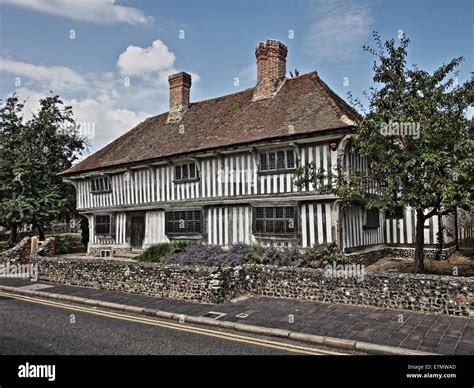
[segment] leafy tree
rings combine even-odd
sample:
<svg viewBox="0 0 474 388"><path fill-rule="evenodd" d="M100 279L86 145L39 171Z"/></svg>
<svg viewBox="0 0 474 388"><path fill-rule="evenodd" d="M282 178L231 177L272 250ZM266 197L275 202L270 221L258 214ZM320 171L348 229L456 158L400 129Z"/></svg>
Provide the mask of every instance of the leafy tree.
<svg viewBox="0 0 474 388"><path fill-rule="evenodd" d="M22 113L24 106L19 102L15 95L7 99L5 104L0 110L0 207L0 224L10 227L10 243L17 241L17 232L18 222L13 218L9 218L6 207L2 204L15 197L15 193L14 189L15 183L15 177L13 167L16 160L16 150L19 145L19 140L24 129L23 118Z"/></svg>
<svg viewBox="0 0 474 388"><path fill-rule="evenodd" d="M474 185L472 171L474 159L474 142L472 121L466 120L466 110L472 104L474 92L472 78L463 84L457 82L457 73L453 73L464 58L456 58L438 68L431 73L420 69L415 65L408 67L406 63L409 40L404 34L398 44L392 39L382 43L379 35L374 32L377 50L367 46L363 48L375 56L373 81L376 85L364 93L369 103L369 108L365 110L360 100L351 98L353 102L363 113L353 137L352 148L369 160L369 165L366 171L347 170L340 164L338 178L328 179L327 172L317 171L314 164L300 168L296 176L296 184L301 185L316 181L322 188L335 192L346 204L356 199L365 201L368 207L378 207L382 210L392 209L393 205L409 206L415 208L417 224L415 235L415 272L423 272L424 223L431 217L452 212L459 206L466 208L472 207ZM324 179L333 185L321 185ZM375 192L367 189L369 185L376 188Z"/></svg>
<svg viewBox="0 0 474 388"><path fill-rule="evenodd" d="M18 99L15 95L7 99L5 106L0 111L0 161L2 184L0 204L0 223L8 226L12 229L11 241L16 238L16 226L24 224L31 224L39 231L40 239L44 239L44 230L50 222L61 217L68 217L70 213L75 211L75 197L73 188L63 182L57 174L70 167L85 146L85 140L77 133L71 106L65 106L59 96L51 96L40 100L40 110L29 120L24 122L22 114L23 104L18 103Z"/></svg>

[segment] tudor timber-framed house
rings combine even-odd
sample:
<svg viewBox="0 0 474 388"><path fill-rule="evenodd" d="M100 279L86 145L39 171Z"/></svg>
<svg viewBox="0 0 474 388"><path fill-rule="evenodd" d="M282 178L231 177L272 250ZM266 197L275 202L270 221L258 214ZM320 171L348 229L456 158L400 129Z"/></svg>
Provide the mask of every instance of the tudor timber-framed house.
<svg viewBox="0 0 474 388"><path fill-rule="evenodd" d="M375 209L367 210L362 203L342 209L336 196L320 192L311 184L299 190L293 183L293 175L297 167L313 161L326 171L337 174L337 162L341 159L346 166L363 169L367 160L349 150L348 143L359 116L356 112L338 96L313 72L292 78L286 78L287 47L279 41L267 40L256 47L257 83L255 87L232 94L199 102L190 103L191 76L184 72L169 76L170 111L146 120L99 151L62 173L63 178L76 186L78 211L89 220L89 253L98 256L111 256L131 250L140 250L154 244L177 239L194 239L225 246L239 242L286 245L306 248L318 243L335 242L347 252L370 248L376 249L391 246L409 247L414 243L415 218L412 209L402 209L390 218ZM425 245L434 246L439 225L447 221L443 218L431 218L425 227ZM445 243L451 240L446 234Z"/></svg>

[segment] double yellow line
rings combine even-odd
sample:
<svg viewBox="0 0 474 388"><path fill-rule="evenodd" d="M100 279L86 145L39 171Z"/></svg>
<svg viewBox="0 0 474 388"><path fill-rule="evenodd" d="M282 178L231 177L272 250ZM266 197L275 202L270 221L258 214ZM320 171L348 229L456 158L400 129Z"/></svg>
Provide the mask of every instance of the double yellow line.
<svg viewBox="0 0 474 388"><path fill-rule="evenodd" d="M294 353L313 355L342 355L345 353L339 353L281 342L262 339L253 337L234 334L221 331L213 330L191 326L184 324L179 324L141 317L137 317L98 309L73 305L20 295L3 292L0 292L0 296L6 297L38 304L80 312L127 321L155 326L196 334L242 343L286 351Z"/></svg>

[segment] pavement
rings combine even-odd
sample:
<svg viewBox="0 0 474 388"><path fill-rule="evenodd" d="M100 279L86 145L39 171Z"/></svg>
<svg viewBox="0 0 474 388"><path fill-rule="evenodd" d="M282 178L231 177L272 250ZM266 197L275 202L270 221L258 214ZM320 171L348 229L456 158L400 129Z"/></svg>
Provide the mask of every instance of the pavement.
<svg viewBox="0 0 474 388"><path fill-rule="evenodd" d="M221 330L204 330L188 324L172 324L155 319L147 319L130 314L119 314L102 309L85 308L70 304L63 307L54 302L39 303L33 300L14 297L6 297L0 293L0 355L26 355L30 356L75 355L227 355L326 355L335 353L313 347L306 347L289 340L276 341L254 336L240 336L236 338Z"/></svg>
<svg viewBox="0 0 474 388"><path fill-rule="evenodd" d="M12 279L2 278L0 282L0 290L46 298L84 304L186 322L300 341L350 351L379 354L425 354L474 355L474 319L462 317L362 306L326 303L275 298L249 296L226 303L215 305L160 298L149 296L44 282L33 282L27 279Z"/></svg>

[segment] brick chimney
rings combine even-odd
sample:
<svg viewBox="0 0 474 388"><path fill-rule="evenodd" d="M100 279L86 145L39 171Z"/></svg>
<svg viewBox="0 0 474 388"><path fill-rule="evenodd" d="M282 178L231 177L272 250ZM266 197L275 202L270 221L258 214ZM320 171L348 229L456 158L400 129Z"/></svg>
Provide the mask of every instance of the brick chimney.
<svg viewBox="0 0 474 388"><path fill-rule="evenodd" d="M257 46L255 52L257 63L257 84L254 90L253 100L268 98L274 95L284 80L286 75L286 65L287 47L281 41L269 39L265 42L260 42Z"/></svg>
<svg viewBox="0 0 474 388"><path fill-rule="evenodd" d="M190 102L191 75L185 72L181 72L169 76L170 103L169 110L168 118L168 122L173 121L179 121L181 118L184 112L188 109Z"/></svg>

